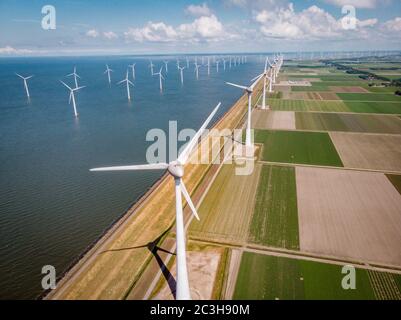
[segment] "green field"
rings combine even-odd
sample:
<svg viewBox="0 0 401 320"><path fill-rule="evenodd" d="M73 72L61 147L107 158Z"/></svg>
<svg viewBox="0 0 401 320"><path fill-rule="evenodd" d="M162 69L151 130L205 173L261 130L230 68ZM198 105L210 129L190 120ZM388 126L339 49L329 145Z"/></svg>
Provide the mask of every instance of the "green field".
<svg viewBox="0 0 401 320"><path fill-rule="evenodd" d="M334 112L352 112L342 101L329 101L307 100L291 100L279 99L281 100L274 99L269 100L269 104L273 110L278 111L311 111Z"/></svg>
<svg viewBox="0 0 401 320"><path fill-rule="evenodd" d="M350 112L361 113L373 113L394 114L401 114L401 102L370 102L344 101L344 104L349 108Z"/></svg>
<svg viewBox="0 0 401 320"><path fill-rule="evenodd" d="M299 242L298 219L296 189L295 172L295 168L291 167L287 167L264 165L262 168L257 191L255 207L250 226L248 241L269 246L280 247L295 250L299 250Z"/></svg>
<svg viewBox="0 0 401 320"><path fill-rule="evenodd" d="M354 132L376 133L401 134L401 122L396 116L378 115L344 114L338 113L314 113L299 112L295 113L296 127L299 130L333 131Z"/></svg>
<svg viewBox="0 0 401 320"><path fill-rule="evenodd" d="M350 300L400 299L401 281L401 275L356 269L356 289L344 290L340 284L345 275L341 273L342 266L310 261L301 260L244 252L242 258L235 289L233 299L238 300L242 299L271 300L275 299L286 300L296 299L301 300L337 300L341 299Z"/></svg>
<svg viewBox="0 0 401 320"><path fill-rule="evenodd" d="M255 130L255 142L263 144L262 160L272 162L293 163L332 166L337 166L342 167L343 165L329 136L327 133L306 132L294 131L277 131Z"/></svg>
<svg viewBox="0 0 401 320"><path fill-rule="evenodd" d="M323 92L332 91L326 86L323 85L319 86L313 85L311 86L291 86L291 91L296 92Z"/></svg>
<svg viewBox="0 0 401 320"><path fill-rule="evenodd" d="M366 87L366 89L373 93L393 93L398 89L395 87Z"/></svg>
<svg viewBox="0 0 401 320"><path fill-rule="evenodd" d="M372 93L337 93L338 97L343 100L348 101L400 101L401 103L401 96L393 95L395 94Z"/></svg>
<svg viewBox="0 0 401 320"><path fill-rule="evenodd" d="M401 175L395 175L387 174L386 176L398 191L401 195Z"/></svg>

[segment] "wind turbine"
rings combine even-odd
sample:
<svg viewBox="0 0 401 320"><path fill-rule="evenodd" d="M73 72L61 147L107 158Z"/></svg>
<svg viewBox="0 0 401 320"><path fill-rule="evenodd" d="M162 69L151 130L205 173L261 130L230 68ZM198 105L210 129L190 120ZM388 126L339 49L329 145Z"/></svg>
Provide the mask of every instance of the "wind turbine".
<svg viewBox="0 0 401 320"><path fill-rule="evenodd" d="M16 75L22 79L23 79L24 83L24 85L26 93L28 100L30 97L30 95L27 83L27 80L33 77L33 75L26 77L24 77L17 73L15 73Z"/></svg>
<svg viewBox="0 0 401 320"><path fill-rule="evenodd" d="M77 78L81 78L76 72L76 68L74 65L74 69L73 73L67 75L67 77L69 76L73 76L74 78L75 85L76 89L78 87L78 83Z"/></svg>
<svg viewBox="0 0 401 320"><path fill-rule="evenodd" d="M195 70L197 81L199 78L199 69L201 66L196 63L195 64Z"/></svg>
<svg viewBox="0 0 401 320"><path fill-rule="evenodd" d="M183 195L192 211L195 218L199 220L199 216L187 190L182 180L184 173L184 167L188 160L192 151L197 144L199 139L215 114L218 110L221 104L220 102L214 109L199 130L184 148L176 160L168 163L160 163L140 165L136 165L109 167L90 169L90 171L100 172L117 171L155 170L168 170L169 174L174 178L175 186L176 214L176 273L177 277L176 282L176 300L189 300L191 299L186 258L186 253L185 232L183 212L182 201L182 195Z"/></svg>
<svg viewBox="0 0 401 320"><path fill-rule="evenodd" d="M276 81L276 76L275 67L276 69L275 63L271 64L269 59L267 56L267 61L268 63L271 68L271 72L272 80L271 80L274 84Z"/></svg>
<svg viewBox="0 0 401 320"><path fill-rule="evenodd" d="M79 117L78 116L76 105L75 96L74 92L79 90L85 87L86 86L78 87L74 88L74 89L70 87L62 81L60 80L61 83L70 90L69 103L71 103L71 99L72 100L74 112L75 117Z"/></svg>
<svg viewBox="0 0 401 320"><path fill-rule="evenodd" d="M106 65L106 72L105 70L104 74L107 73L108 77L108 81L110 85L111 83L111 74L109 73L114 72L112 69L111 70L107 64Z"/></svg>
<svg viewBox="0 0 401 320"><path fill-rule="evenodd" d="M162 71L163 67L161 67L159 72L157 73L152 74L155 76L155 75L159 75L159 82L160 92L164 91L163 90L163 86L162 81L163 80L165 79L162 74Z"/></svg>
<svg viewBox="0 0 401 320"><path fill-rule="evenodd" d="M117 83L117 84L121 84L125 82L126 82L126 84L128 100L131 100L130 92L130 88L129 85L135 86L134 85L128 78L128 69L126 73L126 78Z"/></svg>
<svg viewBox="0 0 401 320"><path fill-rule="evenodd" d="M151 75L153 75L154 69L153 70L154 66L154 63L153 65L152 60L150 60L150 62L149 66L151 71Z"/></svg>
<svg viewBox="0 0 401 320"><path fill-rule="evenodd" d="M224 59L222 59L223 63L223 69L225 72L226 68L226 62L228 62Z"/></svg>
<svg viewBox="0 0 401 320"><path fill-rule="evenodd" d="M215 63L216 63L216 71L218 74L219 70L219 65L220 61L217 60Z"/></svg>
<svg viewBox="0 0 401 320"><path fill-rule="evenodd" d="M263 87L263 91L262 104L261 109L269 109L268 105L267 107L266 104L266 83L268 78L270 81L270 88L271 86L271 75L269 78L268 65L268 59L266 56L264 71L262 75L264 79Z"/></svg>
<svg viewBox="0 0 401 320"><path fill-rule="evenodd" d="M186 63L188 70L189 68L189 59L190 58L186 57Z"/></svg>
<svg viewBox="0 0 401 320"><path fill-rule="evenodd" d="M167 74L168 72L168 65L169 61L164 61L166 72Z"/></svg>
<svg viewBox="0 0 401 320"><path fill-rule="evenodd" d="M183 74L183 70L187 67L178 67L178 68L180 72L181 82L183 85L184 79Z"/></svg>
<svg viewBox="0 0 401 320"><path fill-rule="evenodd" d="M254 80L255 80L253 84L250 85L252 86L244 86L228 82L226 82L226 84L245 90L248 96L248 111L247 118L246 139L246 146L248 147L252 147L251 136L251 123L252 95L254 88L258 82L258 80L264 75L259 75L259 76L253 79Z"/></svg>
<svg viewBox="0 0 401 320"><path fill-rule="evenodd" d="M210 57L208 56L207 66L208 70L207 68L208 72L208 75L210 75Z"/></svg>
<svg viewBox="0 0 401 320"><path fill-rule="evenodd" d="M134 81L136 78L135 69L136 63L132 63L134 64L127 66L132 69L132 77Z"/></svg>

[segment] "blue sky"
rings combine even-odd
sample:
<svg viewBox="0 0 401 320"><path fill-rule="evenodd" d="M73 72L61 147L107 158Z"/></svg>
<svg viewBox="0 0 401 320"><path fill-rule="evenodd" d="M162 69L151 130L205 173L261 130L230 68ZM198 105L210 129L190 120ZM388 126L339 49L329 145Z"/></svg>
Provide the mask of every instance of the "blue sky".
<svg viewBox="0 0 401 320"><path fill-rule="evenodd" d="M59 55L116 54L135 53L139 54L255 52L272 51L313 51L350 50L401 50L401 0L292 0L206 0L202 1L172 0L85 0L55 0L51 1L29 0L0 0L0 55ZM41 12L42 6L52 4L56 10L56 30L42 30L41 21L44 16ZM350 4L355 7L356 17L355 28L345 29L342 24L343 15L341 11L344 4Z"/></svg>

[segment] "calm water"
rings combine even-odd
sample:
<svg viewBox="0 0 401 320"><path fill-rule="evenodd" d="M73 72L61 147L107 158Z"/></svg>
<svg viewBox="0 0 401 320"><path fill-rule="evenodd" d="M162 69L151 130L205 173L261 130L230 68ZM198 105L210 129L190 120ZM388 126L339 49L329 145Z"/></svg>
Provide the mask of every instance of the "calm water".
<svg viewBox="0 0 401 320"><path fill-rule="evenodd" d="M221 100L222 106L217 119L240 97L242 91L225 85L224 81L246 83L260 72L263 64L256 58L248 58L248 63L223 72L222 64L217 75L214 67L208 78L205 66L200 70L200 79L196 81L193 69L185 70L185 84L181 87L174 57L152 57L156 70L160 69L162 59L170 59L169 72L166 77L164 94L159 93L158 77L151 77L147 57L88 57L82 58L44 58L0 59L0 298L35 298L41 291L41 269L43 265L54 265L59 274L93 241L157 180L162 172L141 172L104 174L89 173L88 169L96 166L145 163L146 148L152 143L145 140L146 132L152 128L168 129L168 120L177 120L179 128L198 128L217 103ZM68 90L60 84L60 79L72 85L74 80L63 76L71 72L74 64L81 78L80 85L88 86L76 94L79 119L74 119L72 106L68 104ZM125 85L117 86L116 82L124 78L127 65L136 61L136 76L133 101L128 104ZM28 81L32 100L27 101L22 80L13 73L36 76ZM104 74L105 62L114 70L110 87Z"/></svg>

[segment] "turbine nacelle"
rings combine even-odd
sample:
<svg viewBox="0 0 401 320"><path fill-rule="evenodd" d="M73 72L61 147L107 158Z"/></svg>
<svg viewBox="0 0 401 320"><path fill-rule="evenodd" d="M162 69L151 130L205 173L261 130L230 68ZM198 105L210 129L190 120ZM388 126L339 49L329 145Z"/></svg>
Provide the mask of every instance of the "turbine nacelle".
<svg viewBox="0 0 401 320"><path fill-rule="evenodd" d="M184 173L184 166L177 160L175 161L173 161L168 164L168 168L167 169L170 174L175 178L177 179L181 179L183 177Z"/></svg>

